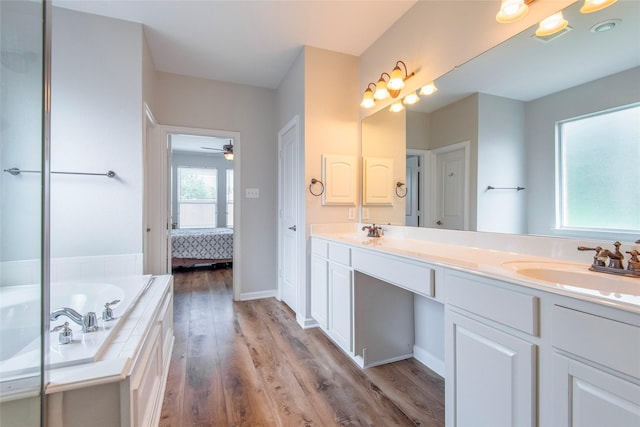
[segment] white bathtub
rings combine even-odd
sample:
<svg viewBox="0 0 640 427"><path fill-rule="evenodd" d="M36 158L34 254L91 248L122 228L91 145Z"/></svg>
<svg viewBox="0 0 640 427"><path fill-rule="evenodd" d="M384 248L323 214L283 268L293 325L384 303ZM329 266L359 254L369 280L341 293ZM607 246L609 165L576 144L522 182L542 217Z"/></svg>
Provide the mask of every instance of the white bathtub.
<svg viewBox="0 0 640 427"><path fill-rule="evenodd" d="M96 281L51 283L50 311L65 307L72 308L81 314L91 311L96 312L99 328L96 332L82 333L81 327L63 315L51 323L51 328L68 321L73 333L73 342L65 345L58 345L58 332L50 332L49 338L48 365L50 369L93 361L97 360L106 350L113 335L119 329L119 325L151 283L153 277L146 275ZM0 381L4 392L12 389L9 383L39 374L40 356L40 285L26 285L4 287L0 288ZM115 319L107 322L102 320L102 313L105 303L118 299L120 303L112 307Z"/></svg>

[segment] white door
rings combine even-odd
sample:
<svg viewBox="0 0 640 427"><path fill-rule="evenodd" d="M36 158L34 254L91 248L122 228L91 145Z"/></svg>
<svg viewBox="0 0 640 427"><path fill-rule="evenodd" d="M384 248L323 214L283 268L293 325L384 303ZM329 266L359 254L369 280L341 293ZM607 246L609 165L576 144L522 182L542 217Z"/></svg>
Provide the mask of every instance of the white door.
<svg viewBox="0 0 640 427"><path fill-rule="evenodd" d="M298 120L294 120L280 131L279 136L280 157L279 174L279 213L279 296L293 311L297 312L298 242L298 233L305 233L305 224L298 224L298 193L297 188L299 184L298 171Z"/></svg>
<svg viewBox="0 0 640 427"><path fill-rule="evenodd" d="M419 158L418 156L408 155L406 161L406 185L405 189L397 191L401 194L406 190L405 203L405 226L419 226L419 212L420 200L419 196L420 192L420 169Z"/></svg>
<svg viewBox="0 0 640 427"><path fill-rule="evenodd" d="M461 230L468 229L468 179L467 175L468 153L466 146L453 149L445 149L435 153L435 176L433 184L435 188L432 193L434 197L433 204L433 226L437 228Z"/></svg>

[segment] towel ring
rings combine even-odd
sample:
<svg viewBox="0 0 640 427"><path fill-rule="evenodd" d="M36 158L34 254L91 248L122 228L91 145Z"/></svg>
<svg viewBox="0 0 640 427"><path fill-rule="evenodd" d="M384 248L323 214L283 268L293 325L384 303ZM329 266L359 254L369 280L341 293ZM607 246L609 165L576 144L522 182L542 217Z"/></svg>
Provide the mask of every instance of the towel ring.
<svg viewBox="0 0 640 427"><path fill-rule="evenodd" d="M315 178L313 178L312 177L311 182L309 185L309 191L312 195L316 196L320 196L324 193L325 189L324 183L321 181ZM317 183L319 183L321 186L321 191L318 193L314 193L311 187Z"/></svg>
<svg viewBox="0 0 640 427"><path fill-rule="evenodd" d="M405 184L401 182L397 182L396 185L395 191L396 195L400 198L405 198L407 194L408 189L405 187L404 193L402 194L399 193L399 189L404 186L405 186Z"/></svg>

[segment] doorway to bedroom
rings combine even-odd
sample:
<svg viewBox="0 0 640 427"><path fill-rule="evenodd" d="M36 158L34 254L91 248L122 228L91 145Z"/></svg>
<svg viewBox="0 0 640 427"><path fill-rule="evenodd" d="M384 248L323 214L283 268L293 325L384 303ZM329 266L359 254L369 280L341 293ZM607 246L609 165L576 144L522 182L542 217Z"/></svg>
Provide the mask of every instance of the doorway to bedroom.
<svg viewBox="0 0 640 427"><path fill-rule="evenodd" d="M230 269L233 265L234 243L234 184L235 180L234 167L234 138L225 136L199 135L177 132L168 134L170 167L168 180L170 208L170 245L169 249L172 270L182 270L201 267Z"/></svg>

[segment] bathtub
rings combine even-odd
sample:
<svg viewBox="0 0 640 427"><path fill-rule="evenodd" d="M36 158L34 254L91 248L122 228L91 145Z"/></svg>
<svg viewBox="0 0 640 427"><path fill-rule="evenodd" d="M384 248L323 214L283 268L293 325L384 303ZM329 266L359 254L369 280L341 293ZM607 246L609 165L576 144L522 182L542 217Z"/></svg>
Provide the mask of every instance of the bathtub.
<svg viewBox="0 0 640 427"><path fill-rule="evenodd" d="M51 329L68 321L73 333L73 342L65 345L58 344L58 332L49 332L48 368L53 369L97 360L105 351L111 339L118 330L119 326L152 282L152 275L117 278L97 281L60 282L51 284L50 299L50 311L63 307L71 307L82 315L92 310L97 315L99 328L96 332L82 333L81 327L63 315L49 325ZM28 379L39 375L40 357L40 285L0 287L0 382L3 392L10 392ZM112 306L114 320L102 321L102 313L105 303L120 300L117 305Z"/></svg>

